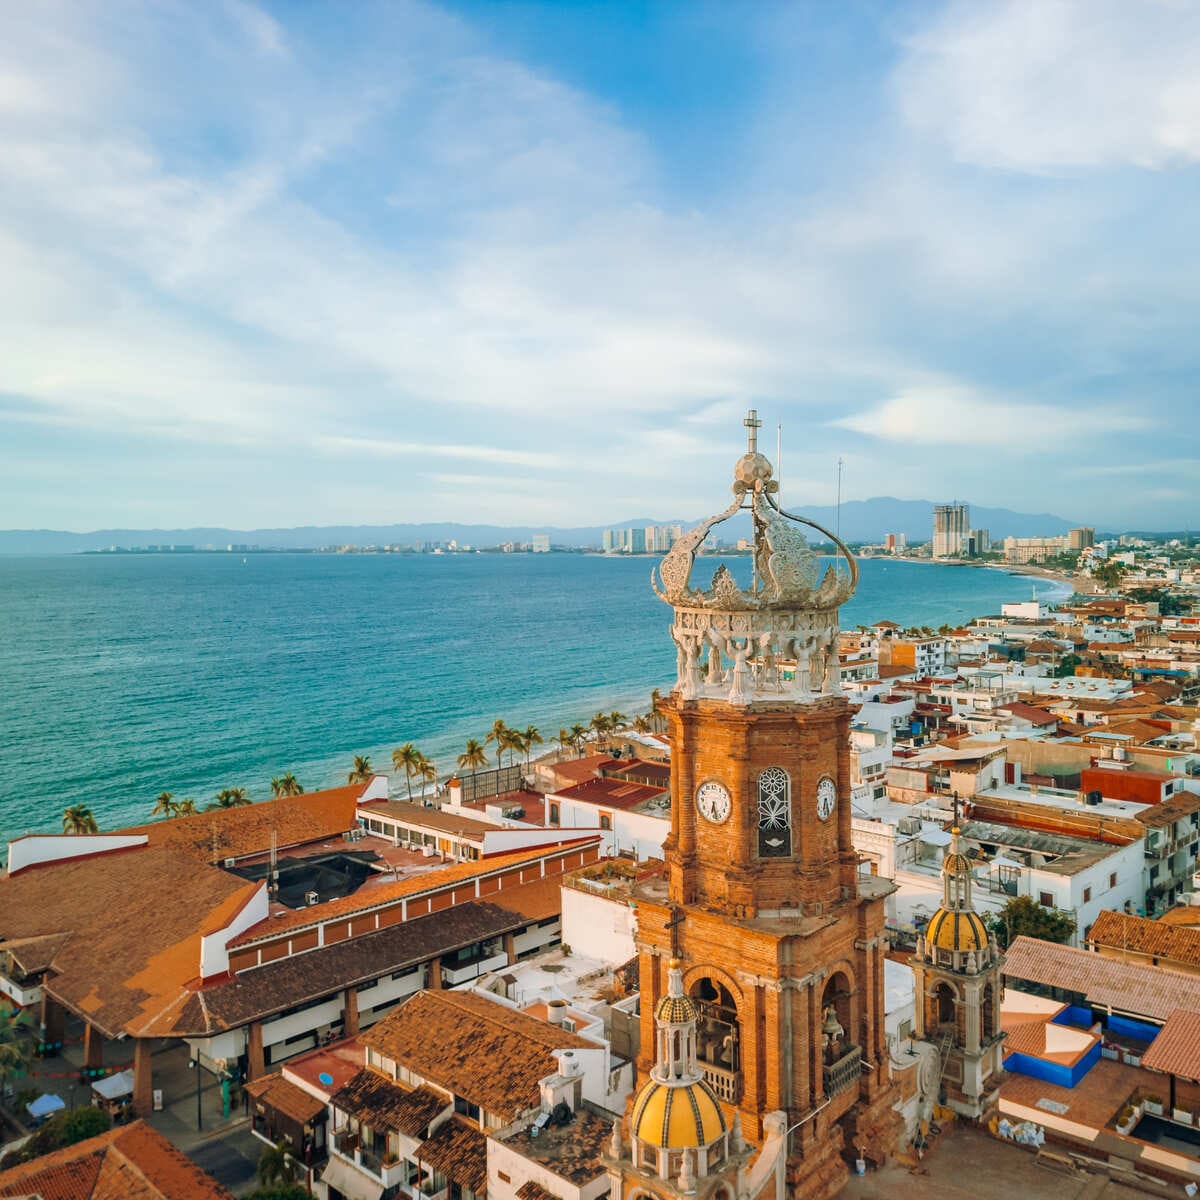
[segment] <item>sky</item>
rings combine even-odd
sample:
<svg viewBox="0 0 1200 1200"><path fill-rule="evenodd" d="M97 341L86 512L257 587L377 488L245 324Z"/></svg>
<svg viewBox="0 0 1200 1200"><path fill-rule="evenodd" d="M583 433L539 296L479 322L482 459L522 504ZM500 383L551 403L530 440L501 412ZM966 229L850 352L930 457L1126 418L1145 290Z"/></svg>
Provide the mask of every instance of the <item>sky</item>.
<svg viewBox="0 0 1200 1200"><path fill-rule="evenodd" d="M45 0L5 6L0 44L0 527L73 529L465 521L563 526L699 516L722 504L750 405L759 409L769 452L782 425L782 494L789 507L832 503L843 459L843 497L957 498L1111 528L1195 528L1200 487L1200 4L1193 0L1045 0L573 3L184 0Z"/></svg>

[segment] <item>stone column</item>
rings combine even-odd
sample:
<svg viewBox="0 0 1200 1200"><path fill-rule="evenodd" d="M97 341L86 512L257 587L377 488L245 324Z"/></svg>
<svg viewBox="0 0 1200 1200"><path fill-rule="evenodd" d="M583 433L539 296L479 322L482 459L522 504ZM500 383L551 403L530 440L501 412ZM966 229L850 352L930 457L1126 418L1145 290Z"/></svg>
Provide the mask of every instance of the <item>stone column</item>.
<svg viewBox="0 0 1200 1200"><path fill-rule="evenodd" d="M824 972L814 973L809 990L809 1032L811 1051L812 1074L811 1089L813 1106L819 1105L824 1099L823 1079L822 1030L823 1019L822 1008L822 991L825 978Z"/></svg>
<svg viewBox="0 0 1200 1200"><path fill-rule="evenodd" d="M511 966L517 962L517 953L515 949L515 934L511 931L503 935L503 947L507 960L507 964Z"/></svg>
<svg viewBox="0 0 1200 1200"><path fill-rule="evenodd" d="M914 977L914 1039L923 1040L926 1036L926 1008L928 1001L926 994L927 985L924 967L913 962L912 966Z"/></svg>
<svg viewBox="0 0 1200 1200"><path fill-rule="evenodd" d="M344 1037L354 1037L359 1032L359 1015L357 989L352 986L344 989L343 997L343 1015Z"/></svg>
<svg viewBox="0 0 1200 1200"><path fill-rule="evenodd" d="M430 990L439 990L443 987L442 980L442 964L440 956L436 956L429 961L428 984Z"/></svg>
<svg viewBox="0 0 1200 1200"><path fill-rule="evenodd" d="M265 1072L265 1058L262 1034L262 1027L260 1021L252 1021L247 1030L247 1065L246 1072L248 1082L261 1077Z"/></svg>
<svg viewBox="0 0 1200 1200"><path fill-rule="evenodd" d="M741 1067L743 1082L742 1106L755 1111L765 1111L763 1100L763 1023L762 1016L763 1006L761 981L751 976L740 975L738 981L742 983L745 1012L738 1015L741 1027L742 1055Z"/></svg>
<svg viewBox="0 0 1200 1200"><path fill-rule="evenodd" d="M965 1021L965 1049L968 1054L975 1056L979 1054L981 1046L980 1011L980 996L981 990L980 981L976 979L965 983L963 990L963 1002L966 1006Z"/></svg>
<svg viewBox="0 0 1200 1200"><path fill-rule="evenodd" d="M153 1108L152 1040L138 1037L134 1042L134 1077L132 1102L135 1113L141 1117L148 1117Z"/></svg>
<svg viewBox="0 0 1200 1200"><path fill-rule="evenodd" d="M103 1037L89 1021L85 1024L84 1041L84 1067L100 1067L103 1063Z"/></svg>

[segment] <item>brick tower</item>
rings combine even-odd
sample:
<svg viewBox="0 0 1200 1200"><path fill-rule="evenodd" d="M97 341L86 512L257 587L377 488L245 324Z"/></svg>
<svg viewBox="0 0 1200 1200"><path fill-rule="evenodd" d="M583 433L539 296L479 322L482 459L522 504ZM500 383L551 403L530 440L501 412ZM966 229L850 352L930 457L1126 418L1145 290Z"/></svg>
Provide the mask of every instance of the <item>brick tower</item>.
<svg viewBox="0 0 1200 1200"><path fill-rule="evenodd" d="M839 683L837 610L857 585L857 565L839 538L779 507L771 466L755 445L759 423L752 409L748 452L736 463L732 504L679 540L660 565L655 590L673 608L678 680L665 704L672 744L672 828L665 848L666 878L642 884L637 897L644 1077L652 1065L656 1008L668 989L668 961L682 960L684 988L698 1009L697 1058L703 1077L731 1114L739 1111L746 1138L760 1143L767 1114L783 1112L789 1128L787 1178L791 1196L832 1197L847 1177L846 1157L886 1158L898 1133L884 1027L884 900L893 885L859 873L852 844L849 796L849 728L852 711ZM722 564L706 590L691 585L696 555L714 526L747 509L755 529L750 587L742 589ZM822 569L799 527L815 528L838 547L846 570Z"/></svg>

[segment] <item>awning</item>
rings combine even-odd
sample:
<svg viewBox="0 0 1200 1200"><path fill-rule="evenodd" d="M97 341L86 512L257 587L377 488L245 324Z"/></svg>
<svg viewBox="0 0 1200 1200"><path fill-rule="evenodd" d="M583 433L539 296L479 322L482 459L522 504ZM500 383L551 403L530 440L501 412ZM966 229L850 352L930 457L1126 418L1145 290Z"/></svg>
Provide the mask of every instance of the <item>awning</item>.
<svg viewBox="0 0 1200 1200"><path fill-rule="evenodd" d="M331 1157L321 1174L321 1181L336 1188L351 1200L380 1200L384 1189L382 1184L369 1178L350 1164L335 1157Z"/></svg>
<svg viewBox="0 0 1200 1200"><path fill-rule="evenodd" d="M92 1090L105 1099L112 1100L132 1094L134 1082L133 1070L129 1069L103 1078L92 1084Z"/></svg>
<svg viewBox="0 0 1200 1200"><path fill-rule="evenodd" d="M50 1093L44 1093L26 1106L27 1111L34 1120L41 1119L66 1108L66 1104L58 1095Z"/></svg>

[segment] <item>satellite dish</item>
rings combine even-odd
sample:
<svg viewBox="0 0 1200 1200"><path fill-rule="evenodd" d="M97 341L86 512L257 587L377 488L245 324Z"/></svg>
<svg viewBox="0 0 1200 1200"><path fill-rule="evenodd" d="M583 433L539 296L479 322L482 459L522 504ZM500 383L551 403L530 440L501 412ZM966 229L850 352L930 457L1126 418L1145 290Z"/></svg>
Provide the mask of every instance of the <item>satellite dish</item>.
<svg viewBox="0 0 1200 1200"><path fill-rule="evenodd" d="M321 1084L327 1086L331 1086L334 1082L333 1078L328 1072L322 1072L318 1074L318 1079Z"/></svg>

